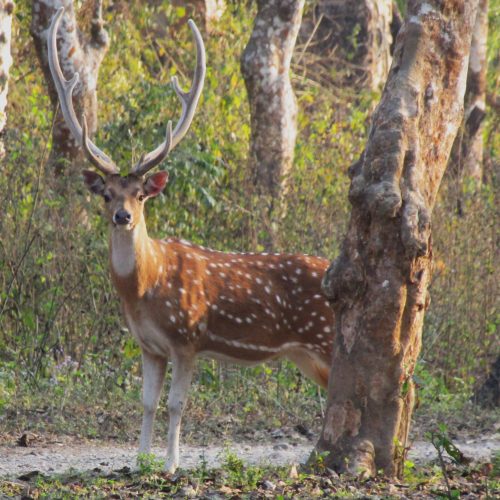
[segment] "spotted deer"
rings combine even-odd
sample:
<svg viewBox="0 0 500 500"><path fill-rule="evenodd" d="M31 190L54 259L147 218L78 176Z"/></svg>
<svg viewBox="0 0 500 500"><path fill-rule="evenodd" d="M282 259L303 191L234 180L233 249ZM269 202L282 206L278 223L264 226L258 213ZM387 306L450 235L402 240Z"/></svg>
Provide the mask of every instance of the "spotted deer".
<svg viewBox="0 0 500 500"><path fill-rule="evenodd" d="M120 298L125 321L141 348L143 365L143 415L139 452L148 453L151 445L153 425L163 383L168 359L172 361L172 378L168 399L169 422L166 471L174 472L179 463L179 440L181 419L197 356L206 356L242 364L253 364L284 357L294 362L303 373L322 386L327 386L333 339L333 313L321 292L321 279L328 265L325 259L303 255L228 253L213 250L179 239L153 239L148 236L144 215L144 202L160 194L168 182L168 172L162 171L146 176L147 172L160 163L185 135L192 121L202 89L205 73L205 52L202 38L194 22L189 21L197 49L197 62L191 89L184 93L174 78L173 87L182 104L182 114L174 130L168 121L165 141L154 150L141 158L128 175L120 176L118 168L89 138L84 116L81 125L76 118L72 102L72 93L78 81L77 73L68 82L63 76L57 54L56 36L63 9L54 16L49 30L48 43L49 63L64 117L75 138L84 150L87 158L103 175L91 170L83 170L84 180L90 191L102 197L110 229L110 261L112 281Z"/></svg>

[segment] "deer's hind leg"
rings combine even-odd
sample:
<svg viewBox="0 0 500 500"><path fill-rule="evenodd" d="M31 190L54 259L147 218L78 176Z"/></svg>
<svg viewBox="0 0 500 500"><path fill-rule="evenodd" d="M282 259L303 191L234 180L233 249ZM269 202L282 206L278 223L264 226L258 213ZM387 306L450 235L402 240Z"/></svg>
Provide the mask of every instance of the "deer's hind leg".
<svg viewBox="0 0 500 500"><path fill-rule="evenodd" d="M304 375L322 387L326 389L328 385L330 366L322 357L306 350L295 350L287 353L286 357L295 364Z"/></svg>

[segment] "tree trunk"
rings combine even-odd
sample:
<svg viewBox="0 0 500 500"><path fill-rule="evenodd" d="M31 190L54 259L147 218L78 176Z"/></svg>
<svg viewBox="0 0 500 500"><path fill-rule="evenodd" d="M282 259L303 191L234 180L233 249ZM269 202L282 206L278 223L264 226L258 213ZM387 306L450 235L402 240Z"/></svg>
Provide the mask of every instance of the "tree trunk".
<svg viewBox="0 0 500 500"><path fill-rule="evenodd" d="M310 17L306 19L301 28L301 41L309 41L310 49L316 53L327 58L335 60L335 66L342 70L347 76L347 81L358 86L365 87L376 91L385 83L391 62L391 54L393 9L397 9L392 0L361 0L354 2L350 0L319 0L314 8Z"/></svg>
<svg viewBox="0 0 500 500"><path fill-rule="evenodd" d="M14 3L9 0L1 0L0 3L0 161L5 157L5 151L3 137L7 119L7 114L6 110L7 106L8 84L10 67L12 63L11 50L11 38L12 16L14 8Z"/></svg>
<svg viewBox="0 0 500 500"><path fill-rule="evenodd" d="M457 135L450 158L450 166L456 177L460 180L466 177L472 177L479 185L482 181L483 147L483 121L485 116L487 53L488 19L488 0L480 0L472 37L465 100L465 111L461 129Z"/></svg>
<svg viewBox="0 0 500 500"><path fill-rule="evenodd" d="M71 165L83 160L84 156L82 150L72 136L58 107L58 98L49 69L47 55L47 31L54 14L61 6L65 7L65 12L61 22L58 34L58 48L62 71L66 79L71 78L76 71L80 74L80 80L73 93L73 102L76 114L79 119L85 113L90 137L94 135L97 129L97 100L96 89L99 67L108 48L108 36L103 27L102 12L102 1L99 0L86 4L92 8L91 16L90 35L86 36L78 29L72 0L34 0L32 6L32 13L31 32L39 61L45 76L53 109L57 110L52 137L52 148L49 162L55 169L56 175L62 174L67 164Z"/></svg>
<svg viewBox="0 0 500 500"><path fill-rule="evenodd" d="M366 148L359 161L350 168L351 185L349 194L352 210L347 233L339 257L332 262L323 280L323 287L336 313L336 333L326 415L316 452L329 452L325 459L326 465L339 471L372 475L381 469L388 475L401 475L414 401L413 371L420 348L424 313L429 303L428 286L431 273L431 216L438 190L462 116L470 45L478 0L425 0L410 2L407 20L399 33L391 69L380 103L375 113Z"/></svg>
<svg viewBox="0 0 500 500"><path fill-rule="evenodd" d="M480 406L484 408L496 408L500 407L500 354L491 365L488 376L480 386L476 390L473 397L473 401Z"/></svg>
<svg viewBox="0 0 500 500"><path fill-rule="evenodd" d="M241 57L241 68L249 98L251 117L250 167L252 172L252 180L258 195L262 197L262 205L272 212L275 200L281 193L285 179L292 165L297 131L296 126L297 106L289 75L291 59L301 21L304 0L259 0L257 13L251 37Z"/></svg>
<svg viewBox="0 0 500 500"><path fill-rule="evenodd" d="M186 13L186 18L197 15L201 17L203 20L205 31L210 34L213 29L214 24L220 20L226 8L225 0L172 0L172 6L188 7L189 12ZM184 25L184 18L182 21Z"/></svg>

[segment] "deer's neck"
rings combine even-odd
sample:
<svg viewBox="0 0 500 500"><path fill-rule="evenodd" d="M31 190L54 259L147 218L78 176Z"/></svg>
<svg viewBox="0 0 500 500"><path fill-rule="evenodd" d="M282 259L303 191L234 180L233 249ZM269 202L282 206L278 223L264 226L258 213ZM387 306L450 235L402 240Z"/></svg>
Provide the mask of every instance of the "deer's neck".
<svg viewBox="0 0 500 500"><path fill-rule="evenodd" d="M158 269L155 242L148 235L144 219L130 231L113 228L111 232L110 243L110 258L113 281L121 296L128 296L141 297L151 286L157 279Z"/></svg>

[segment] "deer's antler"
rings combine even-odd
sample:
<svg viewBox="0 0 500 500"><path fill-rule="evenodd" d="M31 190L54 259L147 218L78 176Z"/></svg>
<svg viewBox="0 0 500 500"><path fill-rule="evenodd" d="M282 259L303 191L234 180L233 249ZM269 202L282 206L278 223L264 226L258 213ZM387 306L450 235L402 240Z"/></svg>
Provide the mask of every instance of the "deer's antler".
<svg viewBox="0 0 500 500"><path fill-rule="evenodd" d="M195 112L203 87L206 70L206 55L203 40L199 31L195 23L190 19L188 23L194 35L197 53L197 62L191 88L188 92L182 91L175 76L171 79L175 91L182 104L182 114L175 128L172 133L172 124L170 120L167 124L166 131L166 139L158 147L141 158L138 164L133 168L132 173L138 175L142 175L164 160L169 153L182 139L187 132L193 119Z"/></svg>
<svg viewBox="0 0 500 500"><path fill-rule="evenodd" d="M92 164L102 172L107 175L120 173L118 169L112 160L103 152L84 134L81 126L77 119L73 106L72 95L74 89L79 80L79 74L75 73L69 81L64 78L58 58L56 38L58 28L60 20L64 11L64 7L61 7L54 16L49 29L48 38L48 60L50 69L57 92L63 116L72 134L79 144L84 150L87 157Z"/></svg>
<svg viewBox="0 0 500 500"><path fill-rule="evenodd" d="M164 160L168 154L182 139L187 132L193 119L197 104L202 91L206 70L206 57L204 45L200 32L193 21L189 19L188 23L194 35L197 52L197 61L191 89L186 93L180 88L176 77L172 77L172 84L182 106L182 114L173 132L171 120L167 124L165 141L152 151L142 157L138 164L132 169L132 173L139 176L144 174ZM119 172L114 162L88 138L85 124L83 129L76 117L72 101L72 93L79 79L78 73L74 74L71 80L65 80L60 67L57 51L56 37L58 26L65 8L61 7L54 16L49 29L48 44L48 51L49 65L59 99L64 118L73 135L85 152L92 164L105 174L115 174Z"/></svg>

